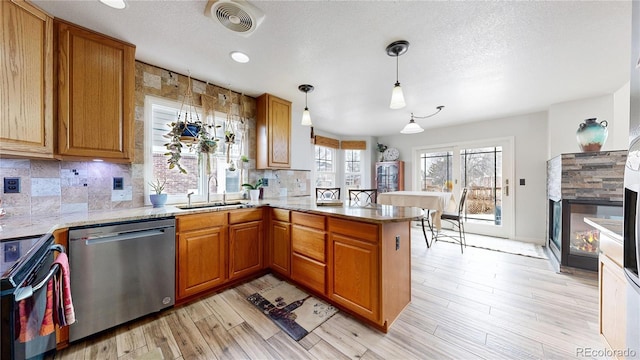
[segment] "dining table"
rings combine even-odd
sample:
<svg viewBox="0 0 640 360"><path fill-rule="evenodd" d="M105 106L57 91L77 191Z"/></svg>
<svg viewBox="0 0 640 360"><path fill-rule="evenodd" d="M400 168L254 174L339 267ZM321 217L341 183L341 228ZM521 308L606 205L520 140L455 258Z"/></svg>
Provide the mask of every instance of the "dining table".
<svg viewBox="0 0 640 360"><path fill-rule="evenodd" d="M424 237L428 247L430 247L425 227L424 219L431 217L429 224L430 229L432 233L432 237L434 237L434 227L439 232L441 228L441 222L440 217L443 212L454 212L456 206L453 192L414 191L394 191L392 192L386 192L378 194L377 204L387 205L415 207L420 208L427 213L421 218Z"/></svg>

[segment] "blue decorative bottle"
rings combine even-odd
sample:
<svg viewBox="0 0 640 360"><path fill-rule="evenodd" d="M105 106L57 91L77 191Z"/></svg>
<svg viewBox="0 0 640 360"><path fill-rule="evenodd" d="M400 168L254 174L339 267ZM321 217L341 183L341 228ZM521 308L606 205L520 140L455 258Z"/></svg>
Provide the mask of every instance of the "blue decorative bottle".
<svg viewBox="0 0 640 360"><path fill-rule="evenodd" d="M598 123L595 118L590 118L581 123L576 133L578 144L583 152L599 151L606 141L608 134L607 126L608 122L604 120Z"/></svg>

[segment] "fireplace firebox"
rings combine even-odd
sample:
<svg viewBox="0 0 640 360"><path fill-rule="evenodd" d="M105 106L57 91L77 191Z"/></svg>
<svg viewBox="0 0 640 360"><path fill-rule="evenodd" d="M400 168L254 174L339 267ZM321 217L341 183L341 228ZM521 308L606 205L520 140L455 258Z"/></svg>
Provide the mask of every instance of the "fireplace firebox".
<svg viewBox="0 0 640 360"><path fill-rule="evenodd" d="M558 201L549 200L549 225L549 248L559 263L561 270L565 266L595 271L598 270L599 232L584 222L585 217L623 220L623 214L622 201L582 200L565 199Z"/></svg>

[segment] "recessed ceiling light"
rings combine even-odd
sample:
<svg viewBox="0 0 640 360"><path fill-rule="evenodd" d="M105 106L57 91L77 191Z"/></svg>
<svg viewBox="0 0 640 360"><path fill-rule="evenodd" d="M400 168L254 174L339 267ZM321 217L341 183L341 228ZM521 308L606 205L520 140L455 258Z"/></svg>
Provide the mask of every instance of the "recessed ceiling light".
<svg viewBox="0 0 640 360"><path fill-rule="evenodd" d="M124 0L98 0L102 3L110 7L117 9L124 9L126 6L126 4Z"/></svg>
<svg viewBox="0 0 640 360"><path fill-rule="evenodd" d="M246 63L250 61L249 56L241 52L237 51L234 51L230 53L230 57L235 61L239 63Z"/></svg>

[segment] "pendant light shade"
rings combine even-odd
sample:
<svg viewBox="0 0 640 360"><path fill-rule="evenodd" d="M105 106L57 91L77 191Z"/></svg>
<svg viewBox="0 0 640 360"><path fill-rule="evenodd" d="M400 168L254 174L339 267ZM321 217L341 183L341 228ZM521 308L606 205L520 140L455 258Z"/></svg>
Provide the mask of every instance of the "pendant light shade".
<svg viewBox="0 0 640 360"><path fill-rule="evenodd" d="M421 126L414 121L414 117L412 112L410 121L401 131L402 134L414 134L423 132L424 130Z"/></svg>
<svg viewBox="0 0 640 360"><path fill-rule="evenodd" d="M298 89L301 91L305 93L305 108L303 112L301 123L301 125L306 126L312 126L312 123L309 110L307 104L307 94L308 92L312 92L315 88L311 85L307 84L302 84L304 85L299 85Z"/></svg>
<svg viewBox="0 0 640 360"><path fill-rule="evenodd" d="M396 83L392 91L390 106L391 109L400 109L405 107L406 105L404 98L403 92L399 82L396 82Z"/></svg>
<svg viewBox="0 0 640 360"><path fill-rule="evenodd" d="M414 118L423 119L425 119L433 116L439 113L444 107L445 106L437 106L437 111L429 115L421 117L417 116L414 116L413 112L412 114L411 112L411 117L409 122L400 132L403 134L414 134L423 132L424 130L419 124L415 122Z"/></svg>
<svg viewBox="0 0 640 360"><path fill-rule="evenodd" d="M390 106L391 109L400 109L405 107L406 105L404 98L403 92L398 79L398 57L408 51L409 42L404 40L400 40L392 43L387 46L386 49L387 54L390 56L396 57L396 81L393 88Z"/></svg>

